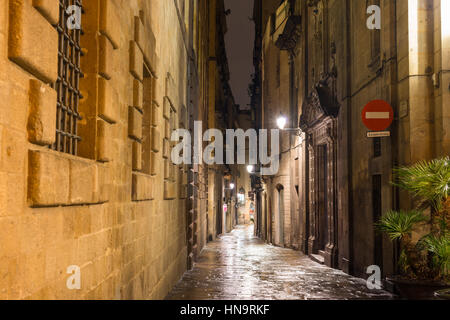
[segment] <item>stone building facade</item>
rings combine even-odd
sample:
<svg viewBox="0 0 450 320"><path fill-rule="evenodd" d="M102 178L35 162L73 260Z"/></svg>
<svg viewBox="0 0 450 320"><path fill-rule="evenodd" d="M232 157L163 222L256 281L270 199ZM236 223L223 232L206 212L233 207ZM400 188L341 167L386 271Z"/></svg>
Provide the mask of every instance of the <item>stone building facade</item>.
<svg viewBox="0 0 450 320"><path fill-rule="evenodd" d="M256 127L275 128L277 115L288 116L288 128L300 128L299 133L282 132L280 173L272 177L263 177L258 204L262 216L258 233L274 244L300 249L318 261L361 277L366 276L367 267L374 264L380 266L384 275L391 274L396 266L396 250L387 238L374 232L373 224L388 209L409 208L412 200L391 186L393 168L439 157L450 154L450 64L450 31L446 16L450 9L448 1L443 0L353 1L349 0L267 1L255 1L254 19L256 28L254 81L251 86L253 108L256 114ZM366 136L368 132L361 119L362 109L368 102L379 99L387 101L394 108L395 120L390 128L391 136L373 139ZM381 29L369 29L366 24L369 17L367 10L370 5L379 6L381 15Z"/></svg>
<svg viewBox="0 0 450 320"><path fill-rule="evenodd" d="M194 120L203 121L205 129L214 124L217 92L225 80L219 79L217 66L224 63L217 50L216 39L223 29L216 26L224 21L223 0L175 0L153 1L131 0L5 0L0 3L0 212L0 299L162 299L195 260L208 239L208 219L214 219L215 211L208 211L208 187L214 189L215 179L210 177L206 166L174 165L170 160L172 130L180 128L192 129ZM67 283L69 266L78 267L82 285L79 290L69 290ZM76 25L78 12L81 18L81 29L68 29ZM211 234L222 233L212 224Z"/></svg>

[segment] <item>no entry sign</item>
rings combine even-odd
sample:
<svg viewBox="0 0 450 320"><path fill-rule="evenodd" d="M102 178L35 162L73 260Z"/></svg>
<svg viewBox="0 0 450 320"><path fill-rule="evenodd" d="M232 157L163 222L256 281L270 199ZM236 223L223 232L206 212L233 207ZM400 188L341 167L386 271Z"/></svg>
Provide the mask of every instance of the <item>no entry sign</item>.
<svg viewBox="0 0 450 320"><path fill-rule="evenodd" d="M362 119L364 124L369 130L374 131L383 131L390 127L393 121L394 117L394 112L392 108L386 101L380 100L374 100L367 104L364 108L362 112Z"/></svg>

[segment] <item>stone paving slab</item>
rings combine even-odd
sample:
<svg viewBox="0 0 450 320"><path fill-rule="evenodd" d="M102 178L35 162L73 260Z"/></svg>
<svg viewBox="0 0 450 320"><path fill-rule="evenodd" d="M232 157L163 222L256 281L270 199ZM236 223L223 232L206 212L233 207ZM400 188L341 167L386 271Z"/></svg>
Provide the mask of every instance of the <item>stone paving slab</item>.
<svg viewBox="0 0 450 320"><path fill-rule="evenodd" d="M288 249L268 245L253 235L253 226L240 226L231 233L221 236L219 240L208 244L202 252L200 257L193 270L186 273L183 278L166 298L170 300L315 300L394 299L390 293L380 290L369 290L366 285L365 280L352 277L340 271L316 263L300 252Z"/></svg>

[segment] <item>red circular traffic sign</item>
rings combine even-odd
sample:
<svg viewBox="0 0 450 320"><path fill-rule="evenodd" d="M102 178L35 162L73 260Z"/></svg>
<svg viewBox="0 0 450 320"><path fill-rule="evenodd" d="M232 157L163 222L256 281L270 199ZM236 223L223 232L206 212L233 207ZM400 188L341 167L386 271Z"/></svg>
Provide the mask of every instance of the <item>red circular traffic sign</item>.
<svg viewBox="0 0 450 320"><path fill-rule="evenodd" d="M368 103L364 108L362 112L362 119L364 124L369 130L374 131L383 131L389 128L392 123L394 119L394 113L393 109L386 101L380 100L375 100Z"/></svg>

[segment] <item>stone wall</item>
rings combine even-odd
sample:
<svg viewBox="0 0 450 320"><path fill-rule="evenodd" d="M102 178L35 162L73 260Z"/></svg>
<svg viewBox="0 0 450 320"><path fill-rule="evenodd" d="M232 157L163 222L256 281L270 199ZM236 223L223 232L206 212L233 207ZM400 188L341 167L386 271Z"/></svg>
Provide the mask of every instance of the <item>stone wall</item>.
<svg viewBox="0 0 450 320"><path fill-rule="evenodd" d="M180 278L187 267L187 168L173 166L169 160L172 145L169 140L171 130L187 126L189 105L187 100L189 52L193 27L188 21L193 9L190 1L89 0L84 2L81 69L85 76L79 81L81 91L79 133L82 139L76 157L51 150L47 147L55 142L56 92L51 86L56 80L58 72L58 34L53 24L58 22L59 1L19 0L5 0L0 5L0 183L0 299L162 299ZM66 284L68 277L67 268L73 265L81 268L81 290L69 290ZM196 28L208 21L205 17L197 17ZM199 249L206 243L206 233L202 233ZM203 77L206 71L199 68L197 79ZM200 55L198 63L206 63L206 55ZM200 42L207 42L207 35L201 34ZM202 92L198 100L205 100L206 93Z"/></svg>

